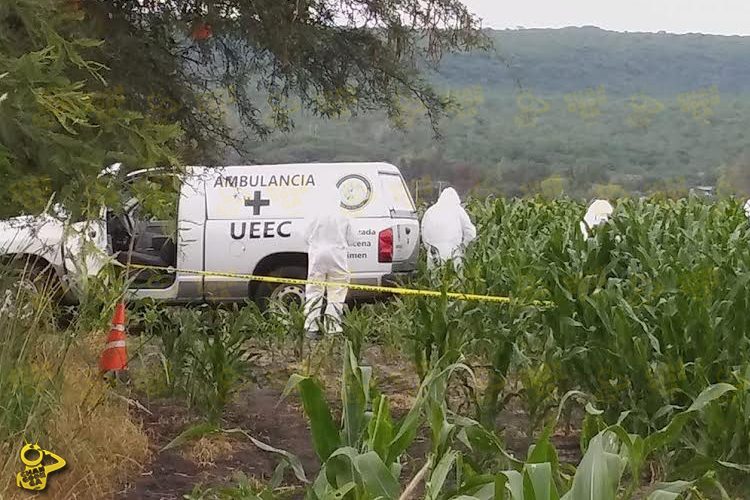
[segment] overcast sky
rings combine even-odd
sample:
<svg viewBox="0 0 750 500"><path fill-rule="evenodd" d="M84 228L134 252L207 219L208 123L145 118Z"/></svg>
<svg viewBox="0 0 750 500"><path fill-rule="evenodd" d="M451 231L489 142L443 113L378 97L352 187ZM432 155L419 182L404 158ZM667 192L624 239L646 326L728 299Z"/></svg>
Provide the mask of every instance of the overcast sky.
<svg viewBox="0 0 750 500"><path fill-rule="evenodd" d="M643 31L652 32L665 31L675 33L700 33L730 35L750 35L750 0L515 0L462 0L472 11L483 19L485 27L500 28L526 28L580 26L591 25L614 31Z"/></svg>

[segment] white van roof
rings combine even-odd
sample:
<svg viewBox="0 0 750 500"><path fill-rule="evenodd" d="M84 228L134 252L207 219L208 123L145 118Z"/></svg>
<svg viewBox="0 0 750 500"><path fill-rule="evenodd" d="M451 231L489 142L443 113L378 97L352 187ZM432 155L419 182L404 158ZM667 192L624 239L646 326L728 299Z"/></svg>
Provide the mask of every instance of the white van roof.
<svg viewBox="0 0 750 500"><path fill-rule="evenodd" d="M188 166L186 168L194 173L228 169L261 168L278 169L308 167L317 169L320 168L333 168L340 169L353 168L357 169L365 167L376 168L380 171L392 173L401 173L395 165L383 162L309 162L307 163L262 164L237 165L217 166Z"/></svg>
<svg viewBox="0 0 750 500"><path fill-rule="evenodd" d="M185 171L189 174L196 175L203 173L209 173L216 170L229 169L260 168L274 168L279 169L304 167L323 168L334 168L341 169L352 168L359 169L365 167L375 167L380 171L389 173L400 174L399 169L394 165L384 162L322 162L320 163L312 162L310 163L263 164L236 165L218 166L202 166L194 165L185 167ZM130 172L124 177L127 180L135 179L145 174L167 172L166 168L156 167L155 168L141 169ZM102 176L110 172L105 169L102 173Z"/></svg>

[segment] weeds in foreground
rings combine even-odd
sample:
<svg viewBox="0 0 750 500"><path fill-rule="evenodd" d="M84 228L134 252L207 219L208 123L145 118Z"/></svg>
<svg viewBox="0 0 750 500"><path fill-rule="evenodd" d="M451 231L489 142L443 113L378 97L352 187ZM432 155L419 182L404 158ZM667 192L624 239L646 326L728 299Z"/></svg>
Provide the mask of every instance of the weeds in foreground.
<svg viewBox="0 0 750 500"><path fill-rule="evenodd" d="M60 293L51 279L42 287L2 287L3 296L9 288L14 291L13 302L17 307L0 315L0 466L0 497L10 497L20 492L15 484L15 475L22 466L18 456L19 447L26 441L38 442L64 457L69 465L50 479L48 489L50 496L61 497L67 491L85 492L93 497L108 497L148 457L148 441L140 428L129 419L126 403L101 380L98 372L97 359L104 342L110 318L103 313L101 304L107 295L97 292L98 283L91 282L88 291L96 294L98 298L85 301L65 330L58 329L55 317L59 312L55 301ZM38 270L24 265L23 272L39 277ZM25 274L14 274L13 280L24 279ZM8 269L2 269L0 276L7 276Z"/></svg>

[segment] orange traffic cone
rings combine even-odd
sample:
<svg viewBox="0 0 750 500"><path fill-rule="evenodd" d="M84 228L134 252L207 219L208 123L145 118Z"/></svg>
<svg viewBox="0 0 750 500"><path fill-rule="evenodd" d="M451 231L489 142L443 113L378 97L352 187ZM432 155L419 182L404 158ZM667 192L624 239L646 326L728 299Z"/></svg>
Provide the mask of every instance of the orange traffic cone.
<svg viewBox="0 0 750 500"><path fill-rule="evenodd" d="M127 353L125 331L125 306L123 302L119 302L116 307L113 317L111 329L107 339L107 343L100 359L100 369L103 374L118 376L122 372L127 371Z"/></svg>

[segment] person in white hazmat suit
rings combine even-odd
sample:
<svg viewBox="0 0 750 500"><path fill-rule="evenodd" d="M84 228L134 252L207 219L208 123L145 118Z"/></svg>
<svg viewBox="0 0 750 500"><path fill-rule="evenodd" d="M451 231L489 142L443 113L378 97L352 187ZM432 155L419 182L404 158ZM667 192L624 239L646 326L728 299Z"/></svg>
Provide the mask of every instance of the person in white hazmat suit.
<svg viewBox="0 0 750 500"><path fill-rule="evenodd" d="M744 206L744 210L747 217L750 218L750 199L748 199L745 204Z"/></svg>
<svg viewBox="0 0 750 500"><path fill-rule="evenodd" d="M353 244L355 238L350 219L340 206L340 195L335 186L331 186L320 198L321 203L317 212L308 225L305 235L305 240L308 245L308 280L323 282L348 284L350 279L347 254L349 245ZM319 339L321 322L327 332L334 333L341 331L341 318L348 289L344 286L307 284L305 294L305 327L308 337L312 339Z"/></svg>
<svg viewBox="0 0 750 500"><path fill-rule="evenodd" d="M614 210L613 206L607 200L599 199L595 199L590 205L580 225L581 231L584 238L589 238L589 229L592 229L608 221Z"/></svg>
<svg viewBox="0 0 750 500"><path fill-rule="evenodd" d="M476 238L476 228L463 208L458 193L450 187L443 190L435 204L428 208L423 217L421 227L422 241L428 253L427 263L429 269L433 269L451 259L460 268L464 251L467 245Z"/></svg>

